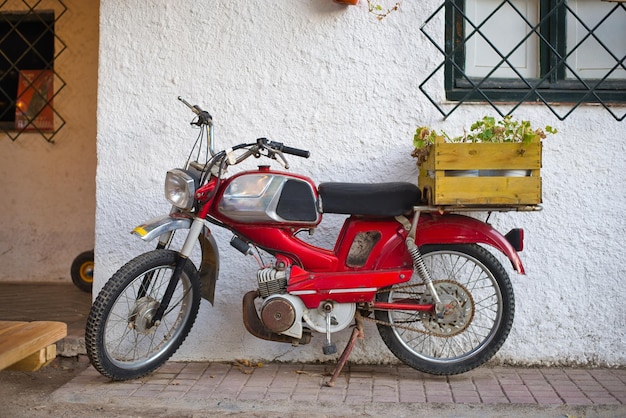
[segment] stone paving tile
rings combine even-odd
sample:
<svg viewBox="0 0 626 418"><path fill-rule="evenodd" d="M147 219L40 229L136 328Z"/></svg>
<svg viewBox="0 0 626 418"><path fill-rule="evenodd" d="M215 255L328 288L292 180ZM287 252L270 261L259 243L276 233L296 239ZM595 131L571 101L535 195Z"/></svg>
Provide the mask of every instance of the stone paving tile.
<svg viewBox="0 0 626 418"><path fill-rule="evenodd" d="M625 374L620 371L606 369L589 371L568 369L551 369L483 368L457 376L443 377L425 375L403 366L356 367L348 364L332 389L324 385L333 366L292 364L268 364L247 371L231 364L217 363L180 363L170 362L152 375L138 380L125 382L109 382L90 367L56 392L58 396L91 398L100 400L104 398L153 399L183 401L201 400L219 402L304 402L353 406L391 403L400 404L426 403L448 405L456 404L493 406L498 405L533 405L551 407L562 405L581 406L606 405L625 405L626 389Z"/></svg>
<svg viewBox="0 0 626 418"><path fill-rule="evenodd" d="M352 404L361 403L368 404L393 402L404 404L425 402L447 404L491 405L496 404L506 405L525 404L550 406L555 405L626 405L626 369L558 368L482 367L461 375L446 377L427 375L402 365L358 365L348 363L333 388L324 386L335 366L330 364L292 364L270 363L260 367L244 368L225 363L195 362L168 362L154 373L141 379L123 382L112 382L100 375L91 366L55 392L55 397L101 401L108 399L133 399L194 400L207 399L249 402L296 402L301 401ZM0 282L0 317L6 320L56 320L68 323L68 337L73 335L72 348L81 345L84 352L84 330L92 296L81 291L71 284L31 283L8 284Z"/></svg>

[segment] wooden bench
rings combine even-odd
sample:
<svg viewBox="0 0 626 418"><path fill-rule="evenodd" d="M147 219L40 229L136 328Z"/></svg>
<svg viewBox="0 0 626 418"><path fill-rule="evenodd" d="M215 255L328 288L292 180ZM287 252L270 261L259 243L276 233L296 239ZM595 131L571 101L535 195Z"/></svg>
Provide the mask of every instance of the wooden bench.
<svg viewBox="0 0 626 418"><path fill-rule="evenodd" d="M9 321L0 321L0 369L27 371L35 371L48 364L56 358L56 342L67 336L67 326L64 322L42 321L27 322Z"/></svg>

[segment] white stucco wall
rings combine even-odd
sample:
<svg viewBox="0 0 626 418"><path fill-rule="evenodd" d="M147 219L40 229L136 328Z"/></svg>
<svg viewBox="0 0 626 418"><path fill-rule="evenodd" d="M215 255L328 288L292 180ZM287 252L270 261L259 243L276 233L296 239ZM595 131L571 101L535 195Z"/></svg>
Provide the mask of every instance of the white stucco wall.
<svg viewBox="0 0 626 418"><path fill-rule="evenodd" d="M368 15L365 2L355 7L342 7L329 0L258 1L222 0L200 6L197 2L158 0L149 3L101 0L96 243L96 291L127 260L154 247L131 236L128 231L147 218L167 212L169 207L162 197L162 182L166 170L182 163L197 132L188 126L192 115L175 98L180 95L213 113L219 148L265 136L313 152L309 160L290 158L292 169L318 181L415 181L417 173L410 155L412 136L416 126L425 124L455 132L493 110L483 105L463 106L445 121L417 88L440 59L418 29L439 1L403 2L400 10L381 22ZM501 362L524 363L626 365L626 309L622 301L626 259L623 249L626 224L624 220L626 173L626 127L598 107L585 106L561 123L543 106L524 106L514 114L519 118L529 118L538 126L549 124L559 128L559 134L544 143L544 209L541 213L493 215L494 225L503 232L520 225L526 229L526 248L521 255L528 274L524 277L510 271L517 298L517 313L512 333L496 358ZM203 301L195 327L175 358L201 360L249 359L295 361L323 360L321 335L308 346L297 347L262 341L247 334L241 322L241 296L255 287L255 262L240 255L227 244L230 234L217 230L222 260L215 307ZM368 324L366 341L358 343L351 361L396 361L381 342L374 327ZM317 239L331 247L331 228L322 227ZM340 348L350 335L347 329L335 336Z"/></svg>
<svg viewBox="0 0 626 418"><path fill-rule="evenodd" d="M2 227L0 231L0 281L57 281L70 283L70 267L73 259L79 254L94 247L96 147L96 107L98 52L98 0L63 0L67 10L55 23L56 47L55 70L67 84L54 99L54 107L67 123L54 138L55 144L48 143L38 134L23 134L13 142L4 133L0 133L0 213ZM3 2L0 9L4 12L25 10L24 2ZM64 8L56 1L37 4L37 9L54 9L58 17ZM60 53L60 47L64 44L66 49Z"/></svg>

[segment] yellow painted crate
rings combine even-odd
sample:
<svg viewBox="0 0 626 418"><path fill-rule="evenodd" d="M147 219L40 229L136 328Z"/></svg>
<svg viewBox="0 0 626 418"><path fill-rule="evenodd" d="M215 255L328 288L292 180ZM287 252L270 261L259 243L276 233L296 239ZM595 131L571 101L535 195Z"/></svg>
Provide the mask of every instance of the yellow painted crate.
<svg viewBox="0 0 626 418"><path fill-rule="evenodd" d="M516 143L446 143L440 137L432 147L426 161L420 165L418 183L426 202L431 205L447 205L470 206L476 205L511 206L534 205L541 203L542 198L540 170L542 162L542 142L537 139L528 144ZM518 177L506 172L510 170L524 170L528 175Z"/></svg>

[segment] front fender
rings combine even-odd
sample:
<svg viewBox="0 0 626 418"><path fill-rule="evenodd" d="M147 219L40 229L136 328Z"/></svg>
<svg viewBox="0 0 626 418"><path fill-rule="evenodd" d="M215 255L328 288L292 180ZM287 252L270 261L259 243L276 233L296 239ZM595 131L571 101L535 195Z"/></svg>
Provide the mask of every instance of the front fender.
<svg viewBox="0 0 626 418"><path fill-rule="evenodd" d="M420 217L417 229L416 236L416 244L419 246L427 244L460 244L477 243L489 245L497 249L509 258L514 269L521 274L526 274L520 258L517 252L506 238L488 224L467 216L450 214L442 215L435 215L425 214Z"/></svg>
<svg viewBox="0 0 626 418"><path fill-rule="evenodd" d="M152 241L154 239L172 231L180 229L189 229L194 218L188 214L180 212L175 212L170 214L153 218L142 224L134 228L131 233L136 235L146 242Z"/></svg>
<svg viewBox="0 0 626 418"><path fill-rule="evenodd" d="M202 233L198 238L200 244L202 256L200 271L199 270L201 285L201 296L213 305L214 301L216 283L219 273L219 254L217 244L210 230L205 226ZM194 219L192 215L180 212L176 212L171 214L151 219L145 223L134 228L132 233L138 236L143 240L149 242L156 238L166 235L173 231L181 229L189 229Z"/></svg>

